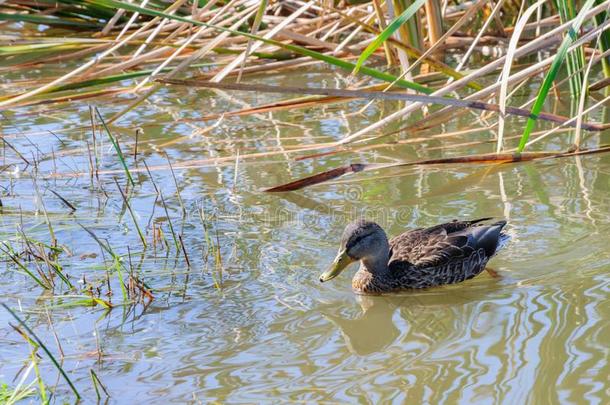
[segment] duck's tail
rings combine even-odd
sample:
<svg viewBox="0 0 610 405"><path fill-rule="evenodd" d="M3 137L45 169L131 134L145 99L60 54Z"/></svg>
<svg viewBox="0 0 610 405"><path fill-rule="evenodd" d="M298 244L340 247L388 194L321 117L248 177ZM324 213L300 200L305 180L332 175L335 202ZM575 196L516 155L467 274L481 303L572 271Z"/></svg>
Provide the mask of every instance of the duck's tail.
<svg viewBox="0 0 610 405"><path fill-rule="evenodd" d="M507 233L503 231L504 226L507 224L507 220L500 220L491 225L500 227L500 231L498 239L498 242L494 255L496 254L503 248L507 245L511 238L511 236Z"/></svg>
<svg viewBox="0 0 610 405"><path fill-rule="evenodd" d="M484 224L493 218L482 218L471 222L477 225L475 225L471 228L477 236L478 239L481 246L485 246L486 254L489 258L495 255L509 242L510 236L502 230L507 225L507 220L501 220L491 223Z"/></svg>

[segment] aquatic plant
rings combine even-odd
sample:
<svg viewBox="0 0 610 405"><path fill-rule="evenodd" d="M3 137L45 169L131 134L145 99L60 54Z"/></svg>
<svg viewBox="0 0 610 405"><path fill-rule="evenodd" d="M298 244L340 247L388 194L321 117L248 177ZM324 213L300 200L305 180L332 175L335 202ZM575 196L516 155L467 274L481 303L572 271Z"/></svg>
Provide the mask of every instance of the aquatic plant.
<svg viewBox="0 0 610 405"><path fill-rule="evenodd" d="M608 79L608 2L564 0L551 2L538 1L516 7L512 4L479 2L472 7L435 0L378 2L336 6L326 2L252 2L243 0L227 3L168 2L156 1L140 4L116 0L89 0L81 2L64 1L21 4L20 0L4 2L1 15L9 31L42 24L71 34L66 37L52 34L32 37L10 34L12 44L0 48L0 54L6 57L4 67L19 71L34 66L49 66L63 63L71 57L90 58L62 75L28 83L28 89L20 90L18 82L10 85L8 94L0 98L0 108L79 99L92 99L103 95L132 93L137 96L124 110L105 120L97 113L133 186L133 178L107 124L113 124L165 85L178 83L173 78L180 74L202 82L218 83L230 77L243 81L263 70L289 71L305 64L316 63L347 70L352 80L364 80L348 88L351 92L366 91L371 79L388 83L380 88L383 92L405 94L404 107L368 126L347 134L334 144L320 145L317 149L342 149L362 142L364 135L369 143L376 141L375 131L399 119L431 106L446 105L425 119L439 125L453 118L455 109L472 109L474 105L493 105L489 110L497 112L496 153L520 152L550 135L553 128L532 140L530 135L536 123L544 117L543 108L554 83L568 81L573 99L580 99L582 92L600 91L606 86L588 82L600 75L584 75L585 66L604 66L602 80ZM527 121L516 148L505 144L504 131L506 114L511 114L517 107L509 105L512 96L521 86L535 85L546 70L537 98L519 107ZM604 101L592 105L589 96L572 117L562 117L559 127L570 125L589 131L601 131L609 126L585 123L587 115ZM506 54L482 66L472 57L487 49L501 49L510 36L512 42ZM340 103L352 98L346 95L327 100L323 97L310 97L308 106L327 102ZM282 106L266 107L266 111L304 106L301 98L283 101ZM433 97L424 102L412 100L401 89ZM581 147L581 135L575 137L576 148ZM318 90L304 88L299 93L308 94ZM367 94L374 101L384 95ZM584 52L585 45L599 52ZM231 114L252 114L246 111L235 111ZM538 62L530 62L537 54ZM451 57L460 63L448 62Z"/></svg>

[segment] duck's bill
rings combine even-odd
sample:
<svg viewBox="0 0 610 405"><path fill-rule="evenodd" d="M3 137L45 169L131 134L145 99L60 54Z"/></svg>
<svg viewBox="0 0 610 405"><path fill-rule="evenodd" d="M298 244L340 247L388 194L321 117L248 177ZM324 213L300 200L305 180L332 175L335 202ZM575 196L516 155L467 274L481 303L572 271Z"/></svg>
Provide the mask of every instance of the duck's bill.
<svg viewBox="0 0 610 405"><path fill-rule="evenodd" d="M348 265L354 262L354 260L348 256L345 250L341 250L336 257L331 265L329 269L320 276L320 282L328 281L334 278L340 274Z"/></svg>

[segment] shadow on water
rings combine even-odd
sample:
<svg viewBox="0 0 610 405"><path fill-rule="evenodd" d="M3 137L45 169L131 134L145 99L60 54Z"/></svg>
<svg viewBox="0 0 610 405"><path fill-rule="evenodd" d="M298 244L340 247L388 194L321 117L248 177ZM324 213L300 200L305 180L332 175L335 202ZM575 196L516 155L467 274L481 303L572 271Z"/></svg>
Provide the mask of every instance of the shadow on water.
<svg viewBox="0 0 610 405"><path fill-rule="evenodd" d="M494 279L486 279L470 286L471 288L442 287L428 290L408 292L397 295L370 296L356 295L354 299L357 305L350 305L354 310L347 314L340 309L348 303L323 304L318 308L321 314L338 327L348 349L353 353L364 356L381 351L396 343L406 340L412 340L434 342L449 339L460 326L469 324L469 317L473 316L465 306L470 303L483 301L506 288L506 284Z"/></svg>

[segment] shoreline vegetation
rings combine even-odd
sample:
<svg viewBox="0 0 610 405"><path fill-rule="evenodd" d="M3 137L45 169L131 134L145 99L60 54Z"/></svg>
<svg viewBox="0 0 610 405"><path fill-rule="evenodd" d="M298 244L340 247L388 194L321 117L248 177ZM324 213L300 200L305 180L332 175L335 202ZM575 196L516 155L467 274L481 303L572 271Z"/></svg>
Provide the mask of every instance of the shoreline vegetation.
<svg viewBox="0 0 610 405"><path fill-rule="evenodd" d="M282 155L304 165L329 156L346 156L345 164L280 184L269 184L262 192L288 192L323 183L348 175L405 166L500 164L591 155L610 151L602 136L610 126L600 111L610 105L610 1L594 0L513 1L361 0L351 2L322 0L148 0L8 0L0 4L0 117L12 134L2 134L5 160L2 171L28 178L37 207L31 212L0 204L3 215L14 216L15 232L0 242L0 257L10 271L28 278L46 297L61 296L56 308L94 307L108 313L119 307L128 312L137 304L145 308L161 293L145 279L134 257L146 251L185 261L187 279L196 257L185 241L184 224L187 208L181 196L181 183L174 170L208 166L234 166L236 184L240 163ZM253 117L289 110L302 110L333 104L350 115L364 114L372 103L387 99L398 106L380 119L323 143L302 142L275 149L249 151L236 147L226 155L176 162L161 147L157 150L164 160L150 166L140 157L143 126L124 125L125 119L161 90L176 88L199 89L203 96L219 91L230 93L282 94L282 101L264 103L175 121L187 124L191 119L206 124L200 135L221 125L229 117ZM39 368L42 359L49 360L70 393L78 402L83 381L72 382L57 335L57 350L49 348L28 324L29 315L15 308L12 301L1 309L10 315L12 330L29 345L29 358L10 386L0 381L0 402L11 404L33 396L48 404L57 387L49 386ZM74 105L88 105L88 120L70 128L91 135L91 140L62 156L84 156L82 165L64 173L39 173L40 164L56 165L56 153L31 153L20 150L19 142L42 132L20 131L19 117L48 116ZM121 205L121 214L139 246L120 246L91 225L70 217L81 208L69 197L41 183L59 179L88 179L92 191ZM472 116L472 127L433 136L445 138L466 137L468 146L485 146L486 153L449 153L440 157L387 163L349 162L349 157L387 146L414 144L427 140L425 132L468 114ZM98 278L77 277L66 273L73 249L56 236L63 228L55 223L66 219L98 248L104 265ZM222 232L214 219L200 208L197 213L204 244L201 259L213 280L213 288L221 290L227 265L221 247ZM297 74L301 68L340 72L341 80L288 87L273 82L273 74ZM133 201L144 181L154 209L146 226ZM98 402L113 395L92 367L88 374ZM108 170L99 163L103 141L111 152L116 166ZM176 191L171 195L156 183L158 172L172 173L165 178ZM121 99L120 110L106 116L100 104ZM569 106L570 115L560 115L548 107L557 99ZM60 203L66 213L47 212L46 197ZM359 111L347 111L347 104L355 99L368 102ZM23 224L23 216L37 219L34 235ZM163 214L163 221L154 222L155 208ZM534 96L523 100L524 89L531 89ZM80 259L96 258L98 253L86 253ZM99 347L96 354L101 359L104 351ZM480 135L468 140L468 133Z"/></svg>
<svg viewBox="0 0 610 405"><path fill-rule="evenodd" d="M123 110L106 119L111 126L166 85L180 85L176 77L188 77L190 86L212 88L236 82L232 90L292 93L286 89L252 88L260 75L293 71L305 65L344 70L346 87L334 89L324 85L298 89L298 98L290 98L275 106L261 106L228 112L224 115L244 115L349 101L348 95L312 95L326 88L328 92L348 91L358 98L406 100L403 107L374 123L346 134L337 142L309 147L331 153L384 137L383 128L414 113L424 113L424 119L409 128L440 126L460 114L493 112L496 122L488 128L497 153L521 153L568 127L571 145L579 150L584 139L608 128L608 122L587 122L588 116L609 101L610 57L609 3L601 0L537 2L445 2L429 0L383 2L378 0L357 4L323 1L221 1L133 2L106 0L32 2L25 0L3 2L0 19L7 45L0 47L0 55L6 59L1 71L25 72L30 69L55 69L59 74L4 83L0 111L37 104L50 105L96 99L101 96L128 94L134 98ZM558 97L558 87L567 84L573 105L570 117L557 117L542 110L548 97ZM528 118L515 145L505 139L506 121L512 113ZM520 106L511 105L511 97L525 85L538 89L536 96ZM559 124L529 138L540 122L550 119ZM482 53L496 52L500 56L481 65ZM63 66L75 59L83 61L71 69ZM241 160L259 157L242 155ZM35 30L44 25L48 30Z"/></svg>

